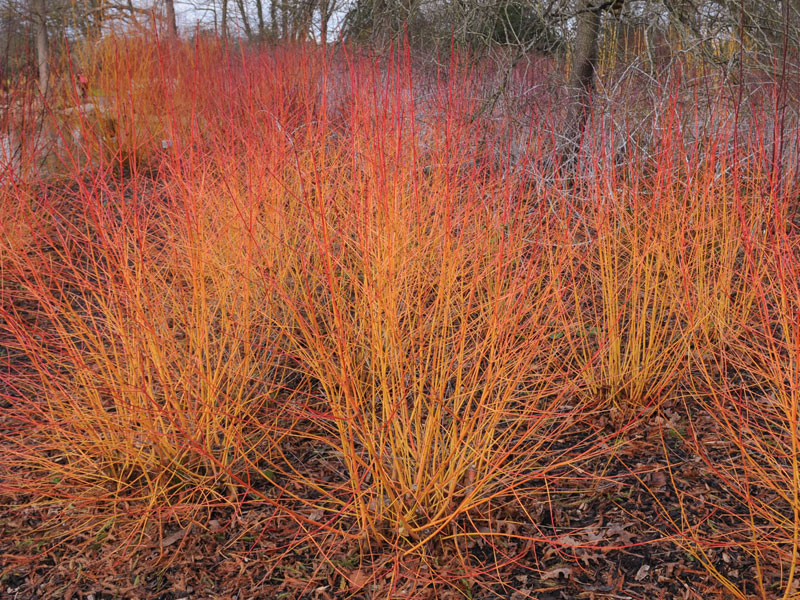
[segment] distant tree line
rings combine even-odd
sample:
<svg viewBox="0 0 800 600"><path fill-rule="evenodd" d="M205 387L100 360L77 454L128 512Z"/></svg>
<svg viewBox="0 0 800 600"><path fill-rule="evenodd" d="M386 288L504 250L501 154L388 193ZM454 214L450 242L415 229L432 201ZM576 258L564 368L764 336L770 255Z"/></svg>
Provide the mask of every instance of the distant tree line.
<svg viewBox="0 0 800 600"><path fill-rule="evenodd" d="M516 61L533 54L569 58L567 87L569 94L565 139L570 140L561 150L569 158L584 130L600 54L627 52L652 63L659 52L676 50L695 54L730 71L745 61L769 65L777 59L796 58L800 33L800 0L279 0L0 0L0 80L5 88L11 78L22 76L38 81L39 89L47 95L53 58L64 51L66 42L93 42L113 30L157 30L162 37L187 37L199 32L242 43L276 43L287 41L364 44L379 49L406 36L414 47L437 56L455 46L479 56L503 56L508 73Z"/></svg>
<svg viewBox="0 0 800 600"><path fill-rule="evenodd" d="M390 40L406 33L421 46L455 43L475 48L495 45L514 46L545 54L563 51L575 38L580 15L587 12L605 13L601 20L618 19L628 27L649 33L671 29L696 44L737 43L750 52L772 53L785 42L796 43L800 29L800 0L590 0L372 0L0 0L0 41L7 57L14 57L20 46L32 40L37 24L44 20L51 37L97 37L113 27L150 28L156 22L165 34L179 34L178 12L185 17L179 28L190 35L195 26L222 36L251 40L345 40L375 43Z"/></svg>

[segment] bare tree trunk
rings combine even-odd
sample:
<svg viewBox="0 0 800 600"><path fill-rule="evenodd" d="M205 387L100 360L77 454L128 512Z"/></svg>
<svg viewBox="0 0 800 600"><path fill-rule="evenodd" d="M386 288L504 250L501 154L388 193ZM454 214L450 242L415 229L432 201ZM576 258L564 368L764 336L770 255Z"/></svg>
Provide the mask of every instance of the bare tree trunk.
<svg viewBox="0 0 800 600"><path fill-rule="evenodd" d="M247 13L244 4L244 0L237 0L237 5L239 9L240 14L245 33L248 40L252 39L252 32Z"/></svg>
<svg viewBox="0 0 800 600"><path fill-rule="evenodd" d="M221 0L221 25L222 35L223 39L227 39L228 35L228 0Z"/></svg>
<svg viewBox="0 0 800 600"><path fill-rule="evenodd" d="M289 25L290 23L289 13L290 9L287 0L281 0L281 14L282 36L284 38L288 38L290 35Z"/></svg>
<svg viewBox="0 0 800 600"><path fill-rule="evenodd" d="M173 37L177 38L178 34L174 0L165 0L167 21L169 34Z"/></svg>
<svg viewBox="0 0 800 600"><path fill-rule="evenodd" d="M49 84L49 49L47 25L46 18L47 14L46 5L46 0L32 0L31 9L33 20L35 24L35 31L39 85L42 95L47 95Z"/></svg>
<svg viewBox="0 0 800 600"><path fill-rule="evenodd" d="M568 165L573 163L577 156L585 130L587 120L590 113L598 53L598 41L600 30L602 11L614 3L610 2L599 3L595 0L580 0L577 30L570 77L568 84L569 96L569 105L565 125L565 138L559 151L561 160Z"/></svg>
<svg viewBox="0 0 800 600"><path fill-rule="evenodd" d="M258 22L258 34L259 38L263 40L265 36L265 26L263 10L263 4L262 0L256 0L256 6Z"/></svg>
<svg viewBox="0 0 800 600"><path fill-rule="evenodd" d="M387 24L386 17L386 0L373 0L372 9L372 37L383 40Z"/></svg>
<svg viewBox="0 0 800 600"><path fill-rule="evenodd" d="M319 7L320 17L320 40L322 45L327 45L328 25L331 15L331 4L330 0L322 0Z"/></svg>
<svg viewBox="0 0 800 600"><path fill-rule="evenodd" d="M270 26L273 39L277 39L279 36L278 22L277 15L277 0L270 0Z"/></svg>
<svg viewBox="0 0 800 600"><path fill-rule="evenodd" d="M298 41L307 39L312 32L314 15L316 6L315 0L304 0L296 5L295 11L293 17L293 39Z"/></svg>

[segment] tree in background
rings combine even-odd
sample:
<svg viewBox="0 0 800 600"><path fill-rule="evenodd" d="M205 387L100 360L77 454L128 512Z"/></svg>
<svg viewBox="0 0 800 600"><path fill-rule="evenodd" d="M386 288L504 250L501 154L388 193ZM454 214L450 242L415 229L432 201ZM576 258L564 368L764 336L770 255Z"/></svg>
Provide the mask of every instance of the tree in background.
<svg viewBox="0 0 800 600"><path fill-rule="evenodd" d="M228 0L186 0L182 3L190 8L191 14L200 15L201 23L209 14L213 24L213 29L223 38L232 35L250 42L288 40L314 40L318 42L330 39L332 33L330 24L336 15L346 9L341 0L234 0L232 10Z"/></svg>
<svg viewBox="0 0 800 600"><path fill-rule="evenodd" d="M628 60L638 60L643 68L657 64L659 53L697 55L707 64L716 65L730 75L744 61L770 69L776 56L796 57L800 35L800 0L635 0L625 3L619 0L233 0L89 0L0 0L0 47L5 48L3 69L6 78L23 69L34 71L42 89L52 88L50 66L63 51L63 39L95 41L112 29L150 29L155 19L172 38L178 36L178 18L195 20L201 28L204 23L220 35L249 41L314 40L318 42L338 39L379 49L407 34L412 46L434 58L446 56L452 46L470 50L475 56L498 61L498 73L509 73L521 61L532 55L550 56L569 61L567 139L581 139L598 65L616 52L615 46L634 30L644 42L630 47ZM574 152L575 143L566 141L562 148L566 156Z"/></svg>
<svg viewBox="0 0 800 600"><path fill-rule="evenodd" d="M165 0L166 15L168 28L168 31L173 37L177 37L178 33L176 15L175 11L174 0Z"/></svg>
<svg viewBox="0 0 800 600"><path fill-rule="evenodd" d="M613 9L618 15L624 5L624 0L581 0L577 13L577 25L568 88L570 99L565 125L566 134L559 152L562 160L569 164L573 162L579 150L592 102L592 95L597 68L598 48L601 29L601 20L603 12L608 9Z"/></svg>
<svg viewBox="0 0 800 600"><path fill-rule="evenodd" d="M34 24L35 30L37 62L39 88L43 96L46 96L49 88L50 68L50 61L48 31L47 20L47 12L45 0L31 0L31 20Z"/></svg>

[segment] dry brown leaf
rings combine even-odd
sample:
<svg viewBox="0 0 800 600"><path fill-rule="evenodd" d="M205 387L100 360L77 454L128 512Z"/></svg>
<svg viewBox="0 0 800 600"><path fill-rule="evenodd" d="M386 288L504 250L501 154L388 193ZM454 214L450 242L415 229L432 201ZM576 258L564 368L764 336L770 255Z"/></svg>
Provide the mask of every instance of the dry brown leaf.
<svg viewBox="0 0 800 600"><path fill-rule="evenodd" d="M222 526L219 520L215 519L211 519L208 524L208 528L210 532L215 533L221 530Z"/></svg>
<svg viewBox="0 0 800 600"><path fill-rule="evenodd" d="M633 523L626 523L622 524L616 523L611 525L607 529L607 535L617 537L620 542L624 545L628 545L632 543L632 539L636 536L625 530L633 525Z"/></svg>
<svg viewBox="0 0 800 600"><path fill-rule="evenodd" d="M568 535L565 535L555 540L556 543L564 546L573 547L581 545L581 543L574 538Z"/></svg>
<svg viewBox="0 0 800 600"><path fill-rule="evenodd" d="M359 569L352 573L348 576L348 580L352 591L356 591L361 589L369 583L371 579L371 576L361 569Z"/></svg>
<svg viewBox="0 0 800 600"><path fill-rule="evenodd" d="M569 567L558 567L545 572L541 576L542 580L558 580L562 575L565 579L569 579L571 577L572 569Z"/></svg>
<svg viewBox="0 0 800 600"><path fill-rule="evenodd" d="M654 471L651 476L651 483L653 491L658 491L664 489L667 484L667 478L666 474L662 471Z"/></svg>
<svg viewBox="0 0 800 600"><path fill-rule="evenodd" d="M185 528L177 531L167 536L163 539L161 543L161 547L164 548L168 547L181 540L185 537L189 530L189 528Z"/></svg>

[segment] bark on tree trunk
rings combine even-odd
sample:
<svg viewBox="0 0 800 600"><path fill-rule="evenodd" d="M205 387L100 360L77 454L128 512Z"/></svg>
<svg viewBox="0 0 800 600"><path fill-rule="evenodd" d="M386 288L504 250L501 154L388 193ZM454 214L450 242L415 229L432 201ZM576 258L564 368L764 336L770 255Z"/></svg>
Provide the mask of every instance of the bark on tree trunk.
<svg viewBox="0 0 800 600"><path fill-rule="evenodd" d="M176 16L174 4L174 0L165 0L167 21L169 34L173 37L177 37L178 35Z"/></svg>
<svg viewBox="0 0 800 600"><path fill-rule="evenodd" d="M263 5L262 0L256 0L256 4L258 23L258 34L259 38L263 40L265 36L265 26L263 10Z"/></svg>
<svg viewBox="0 0 800 600"><path fill-rule="evenodd" d="M48 35L46 17L47 13L45 4L45 0L32 0L32 14L35 25L37 61L39 85L42 95L47 95L49 84L49 52Z"/></svg>
<svg viewBox="0 0 800 600"><path fill-rule="evenodd" d="M289 15L289 8L287 0L281 0L281 17L282 33L282 37L286 38L290 38L291 33L289 29L290 20Z"/></svg>
<svg viewBox="0 0 800 600"><path fill-rule="evenodd" d="M320 32L321 42L323 45L327 45L328 27L329 21L331 17L330 2L327 0L323 0L320 4L319 10L320 12Z"/></svg>
<svg viewBox="0 0 800 600"><path fill-rule="evenodd" d="M277 39L279 36L278 22L277 15L277 0L271 0L270 5L270 26L273 39Z"/></svg>
<svg viewBox="0 0 800 600"><path fill-rule="evenodd" d="M306 40L311 33L315 8L315 4L314 0L307 0L298 4L295 9L293 16L293 22L292 26L293 32L293 39L297 41Z"/></svg>
<svg viewBox="0 0 800 600"><path fill-rule="evenodd" d="M227 39L228 35L228 0L221 0L221 25L222 35L223 39Z"/></svg>
<svg viewBox="0 0 800 600"><path fill-rule="evenodd" d="M250 40L252 37L252 31L250 25L249 20L244 4L244 0L237 0L237 4L245 33L247 39Z"/></svg>
<svg viewBox="0 0 800 600"><path fill-rule="evenodd" d="M252 39L252 31L250 25L249 20L244 4L244 0L237 0L237 5L239 9L240 14L246 37L248 40Z"/></svg>
<svg viewBox="0 0 800 600"><path fill-rule="evenodd" d="M611 3L600 4L595 0L581 0L579 9L577 33L572 61L572 68L568 84L569 98L569 106L565 126L565 137L559 152L562 162L571 165L577 157L590 112L598 52L598 40L600 29L602 10Z"/></svg>

